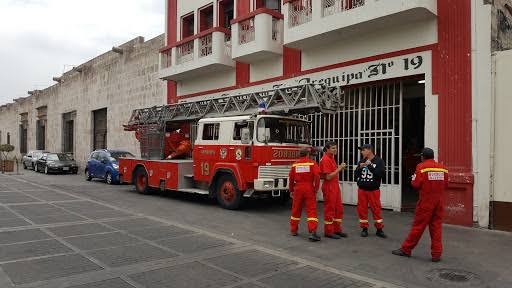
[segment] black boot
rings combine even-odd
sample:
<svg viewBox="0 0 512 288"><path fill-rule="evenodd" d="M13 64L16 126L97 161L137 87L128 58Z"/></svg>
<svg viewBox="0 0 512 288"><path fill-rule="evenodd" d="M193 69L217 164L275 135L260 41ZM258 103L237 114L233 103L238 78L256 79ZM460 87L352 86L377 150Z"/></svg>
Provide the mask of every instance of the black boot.
<svg viewBox="0 0 512 288"><path fill-rule="evenodd" d="M347 238L348 236L349 235L343 232L336 232L335 234L342 238Z"/></svg>
<svg viewBox="0 0 512 288"><path fill-rule="evenodd" d="M291 235L294 236L298 236L298 232L291 232Z"/></svg>
<svg viewBox="0 0 512 288"><path fill-rule="evenodd" d="M361 232L361 237L368 237L368 228L363 228Z"/></svg>
<svg viewBox="0 0 512 288"><path fill-rule="evenodd" d="M411 257L411 255L406 253L401 249L396 249L398 250L393 250L392 253L394 255L405 257Z"/></svg>
<svg viewBox="0 0 512 288"><path fill-rule="evenodd" d="M387 236L383 231L382 229L377 229L376 236L380 237L381 238L385 238L383 239L387 238Z"/></svg>
<svg viewBox="0 0 512 288"><path fill-rule="evenodd" d="M341 237L339 235L335 234L325 234L326 239L327 238L334 239L340 239Z"/></svg>
<svg viewBox="0 0 512 288"><path fill-rule="evenodd" d="M309 237L309 241L313 242L317 242L321 240L321 239L317 234L316 232L311 232L313 233L310 233Z"/></svg>

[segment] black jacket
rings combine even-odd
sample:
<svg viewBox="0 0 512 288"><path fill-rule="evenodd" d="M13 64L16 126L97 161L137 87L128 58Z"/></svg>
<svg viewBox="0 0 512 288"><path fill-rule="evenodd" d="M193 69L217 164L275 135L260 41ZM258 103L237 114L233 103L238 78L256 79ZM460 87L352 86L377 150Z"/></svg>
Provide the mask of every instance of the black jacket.
<svg viewBox="0 0 512 288"><path fill-rule="evenodd" d="M356 179L358 187L363 190L368 191L380 190L381 181L385 174L385 162L378 156L376 156L371 160L372 164L364 168L359 168L359 164L355 172ZM366 159L361 159L358 164L364 163L368 160Z"/></svg>

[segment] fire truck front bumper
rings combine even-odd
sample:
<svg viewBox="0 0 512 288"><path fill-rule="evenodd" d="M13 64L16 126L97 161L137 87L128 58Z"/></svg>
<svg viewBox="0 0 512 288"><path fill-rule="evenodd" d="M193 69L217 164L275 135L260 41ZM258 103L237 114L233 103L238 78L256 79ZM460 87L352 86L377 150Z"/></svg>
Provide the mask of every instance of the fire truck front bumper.
<svg viewBox="0 0 512 288"><path fill-rule="evenodd" d="M254 189L249 190L244 193L244 197L259 198L271 198L280 197L289 194L288 181L287 177L280 179L254 179Z"/></svg>

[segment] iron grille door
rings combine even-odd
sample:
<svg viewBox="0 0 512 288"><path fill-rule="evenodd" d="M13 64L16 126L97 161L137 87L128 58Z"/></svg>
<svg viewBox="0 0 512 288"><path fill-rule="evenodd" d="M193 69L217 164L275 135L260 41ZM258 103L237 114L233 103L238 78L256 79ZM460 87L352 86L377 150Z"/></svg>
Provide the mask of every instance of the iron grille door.
<svg viewBox="0 0 512 288"><path fill-rule="evenodd" d="M357 187L355 180L354 172L360 157L357 147L366 143L372 144L375 148L377 154L386 162L386 174L383 180L381 199L383 207L399 211L401 207L401 134L402 82L390 82L361 87L343 89L341 93L345 104L337 114L328 114L317 113L308 115L308 120L312 121L311 133L314 146L324 146L327 141L335 141L338 146L337 163L345 162L349 167L339 176L343 193L343 200L345 204L357 204Z"/></svg>

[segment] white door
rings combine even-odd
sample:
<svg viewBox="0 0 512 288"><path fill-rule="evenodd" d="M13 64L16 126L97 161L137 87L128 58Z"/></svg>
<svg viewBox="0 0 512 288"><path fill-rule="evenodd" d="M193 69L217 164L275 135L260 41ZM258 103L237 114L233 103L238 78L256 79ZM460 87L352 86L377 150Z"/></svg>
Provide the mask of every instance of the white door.
<svg viewBox="0 0 512 288"><path fill-rule="evenodd" d="M311 134L314 146L323 146L328 141L335 141L338 145L338 163L346 162L349 168L339 177L343 195L343 203L357 205L357 187L354 177L354 171L360 157L357 147L366 143L372 144L375 148L376 152L386 163L386 172L381 189L381 200L384 208L400 211L401 207L401 156L402 82L390 82L345 89L343 93L344 101L344 107L336 115L326 115L319 113L309 115L308 120L312 121L312 129Z"/></svg>

